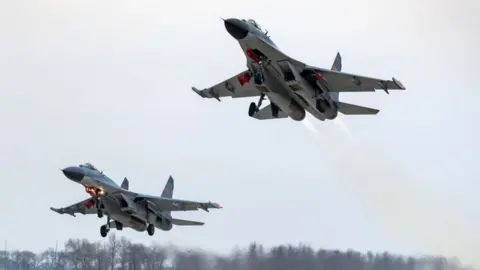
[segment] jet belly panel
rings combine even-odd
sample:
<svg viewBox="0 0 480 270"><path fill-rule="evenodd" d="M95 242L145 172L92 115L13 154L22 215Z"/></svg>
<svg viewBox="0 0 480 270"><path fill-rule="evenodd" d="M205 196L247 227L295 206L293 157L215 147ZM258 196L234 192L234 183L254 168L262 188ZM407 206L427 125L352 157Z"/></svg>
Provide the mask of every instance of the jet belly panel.
<svg viewBox="0 0 480 270"><path fill-rule="evenodd" d="M269 91L285 96L285 98L290 97L290 95L287 88L285 84L283 84L283 74L280 73L278 69L273 66L269 65L265 66L263 74L264 74L265 80L264 84L269 88Z"/></svg>
<svg viewBox="0 0 480 270"><path fill-rule="evenodd" d="M120 210L122 211L130 214L138 212L140 207L139 206L139 205L132 200L129 196L122 194L120 194L124 203L121 204L121 206Z"/></svg>
<svg viewBox="0 0 480 270"><path fill-rule="evenodd" d="M325 111L325 113L320 112L317 108L317 99L323 97L316 93L316 89L300 74L295 66L287 60L278 63L282 68L285 72L290 73L291 79L296 84L302 85L296 88L300 88L297 90L289 86L289 94L310 113L319 120L324 121L328 116L335 115L335 111L329 110ZM299 102L298 99L301 99L302 102ZM325 99L329 99L329 97L325 97ZM288 84L288 80L286 83Z"/></svg>
<svg viewBox="0 0 480 270"><path fill-rule="evenodd" d="M266 94L272 103L279 107L282 111L289 115L293 120L299 121L303 120L305 116L305 109L300 105L292 98L288 92L287 86L283 82L283 75L278 73L272 66L266 66L264 72L265 80L264 84L268 87L271 92L267 92Z"/></svg>
<svg viewBox="0 0 480 270"><path fill-rule="evenodd" d="M121 223L124 227L128 227L140 232L144 231L147 229L147 225L144 221L139 219L124 212L118 212L110 216L112 219Z"/></svg>
<svg viewBox="0 0 480 270"><path fill-rule="evenodd" d="M280 81L277 71L270 67L266 67L264 72L265 80L264 84L266 85L270 92L267 92L266 94L270 100L272 102L278 106L281 110L290 115L292 111L289 106L291 102L291 99L289 94L284 87Z"/></svg>

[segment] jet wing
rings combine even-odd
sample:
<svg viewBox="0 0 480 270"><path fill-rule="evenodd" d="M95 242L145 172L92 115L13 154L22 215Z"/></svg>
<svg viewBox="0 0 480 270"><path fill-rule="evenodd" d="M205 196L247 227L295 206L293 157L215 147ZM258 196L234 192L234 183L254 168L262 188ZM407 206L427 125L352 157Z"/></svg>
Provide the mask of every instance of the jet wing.
<svg viewBox="0 0 480 270"><path fill-rule="evenodd" d="M272 47L272 45L265 41L259 38L256 48L257 49L268 58L268 60L272 61L273 62L282 62L287 61L289 62L299 70L303 70L306 66L306 64L291 57L281 51L276 47Z"/></svg>
<svg viewBox="0 0 480 270"><path fill-rule="evenodd" d="M209 212L208 208L209 209L215 208L218 209L223 208L219 204L211 202L201 202L173 199L162 197L143 195L137 195L135 200L141 200L145 199L153 203L155 208L158 212L167 211L195 211L200 209Z"/></svg>
<svg viewBox="0 0 480 270"><path fill-rule="evenodd" d="M330 92L367 92L379 90L383 90L388 94L388 90L404 90L406 89L402 83L393 77L392 80L386 80L374 78L341 72L337 71L309 66L304 69L307 70L312 70L319 73L323 77L326 84Z"/></svg>
<svg viewBox="0 0 480 270"><path fill-rule="evenodd" d="M50 207L51 210L57 213L62 214L67 214L71 215L75 217L75 213L80 213L84 215L89 214L96 214L97 210L95 206L95 202L96 201L91 198L89 198L82 201L63 208L56 208Z"/></svg>
<svg viewBox="0 0 480 270"><path fill-rule="evenodd" d="M211 87L202 90L192 87L192 90L202 97L205 98L216 98L219 102L221 97L241 98L246 97L251 97L260 96L260 91L256 87L250 74L247 69L246 70L226 80Z"/></svg>

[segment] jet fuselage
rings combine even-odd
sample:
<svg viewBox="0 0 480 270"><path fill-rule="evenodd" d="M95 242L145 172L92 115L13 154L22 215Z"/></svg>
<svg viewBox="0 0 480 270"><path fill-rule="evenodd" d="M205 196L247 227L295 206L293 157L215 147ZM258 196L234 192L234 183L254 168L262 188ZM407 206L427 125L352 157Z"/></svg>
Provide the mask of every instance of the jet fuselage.
<svg viewBox="0 0 480 270"><path fill-rule="evenodd" d="M131 192L122 188L107 176L92 167L83 165L68 167L62 170L65 176L72 181L85 187L86 192L93 198L84 205L89 208L95 207L101 203L102 207L98 207L102 213L106 214L112 219L120 223L122 227L129 227L138 231L146 231L148 224L153 224L157 228L166 231L170 230L174 226L164 218L159 218L155 215L147 215L147 210L145 206L139 203L132 201L134 200L127 195ZM126 208L131 211L125 211ZM115 225L118 229L118 223Z"/></svg>
<svg viewBox="0 0 480 270"><path fill-rule="evenodd" d="M278 108L286 113L294 120L300 121L304 119L306 110L316 118L323 121L326 119L332 120L336 118L338 114L338 110L332 97L326 91L320 92L313 83L300 74L304 71L298 70L293 63L288 63L287 56L284 62L274 58L279 55L285 55L265 33L251 23L238 19L232 18L225 20L225 28L230 35L237 40L247 60L247 66L253 75L260 71L263 75L263 79L261 84L256 83L258 88L264 89L263 93L268 97L273 106L277 106ZM301 90L291 88L296 84L301 84ZM288 80L288 73L295 82L292 85Z"/></svg>

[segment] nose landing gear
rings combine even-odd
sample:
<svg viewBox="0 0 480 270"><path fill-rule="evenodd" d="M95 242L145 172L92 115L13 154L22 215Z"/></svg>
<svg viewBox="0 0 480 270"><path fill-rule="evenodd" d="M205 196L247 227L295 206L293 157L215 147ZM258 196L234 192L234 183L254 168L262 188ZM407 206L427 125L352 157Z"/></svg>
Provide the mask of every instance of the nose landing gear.
<svg viewBox="0 0 480 270"><path fill-rule="evenodd" d="M97 208L97 214L98 218L103 218L104 214L103 216L103 210L105 207L103 201L102 202L101 198L97 197L96 200L96 204L95 204Z"/></svg>
<svg viewBox="0 0 480 270"><path fill-rule="evenodd" d="M265 79L263 73L261 71L257 71L254 75L254 80L255 84L260 85L262 85L264 83Z"/></svg>

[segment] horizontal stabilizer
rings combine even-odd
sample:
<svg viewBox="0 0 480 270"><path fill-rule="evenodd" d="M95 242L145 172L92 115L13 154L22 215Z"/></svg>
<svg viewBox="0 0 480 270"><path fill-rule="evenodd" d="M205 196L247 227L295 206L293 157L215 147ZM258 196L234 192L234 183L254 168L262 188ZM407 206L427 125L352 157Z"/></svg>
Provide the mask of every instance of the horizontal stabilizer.
<svg viewBox="0 0 480 270"><path fill-rule="evenodd" d="M179 226L201 226L205 224L203 222L193 221L187 220L177 219L171 218L172 224Z"/></svg>
<svg viewBox="0 0 480 270"><path fill-rule="evenodd" d="M375 115L380 111L372 108L364 107L352 104L341 102L336 102L336 103L338 107L338 111L346 115Z"/></svg>

